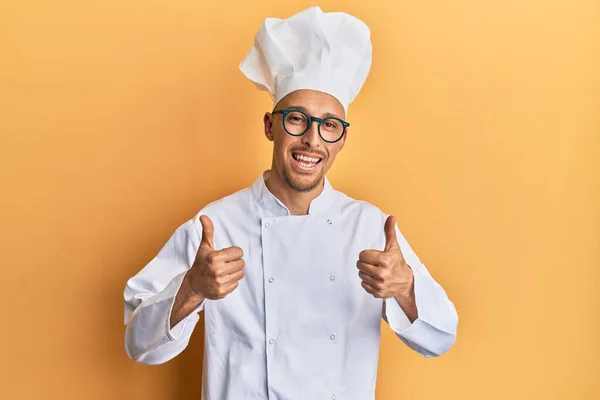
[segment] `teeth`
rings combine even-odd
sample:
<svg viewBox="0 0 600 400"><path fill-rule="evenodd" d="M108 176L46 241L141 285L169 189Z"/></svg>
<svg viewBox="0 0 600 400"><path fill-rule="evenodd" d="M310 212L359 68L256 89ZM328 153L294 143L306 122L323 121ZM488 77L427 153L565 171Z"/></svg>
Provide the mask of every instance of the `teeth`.
<svg viewBox="0 0 600 400"><path fill-rule="evenodd" d="M294 157L295 159L305 161L309 163L317 163L319 160L319 158L308 157L303 155L295 155Z"/></svg>

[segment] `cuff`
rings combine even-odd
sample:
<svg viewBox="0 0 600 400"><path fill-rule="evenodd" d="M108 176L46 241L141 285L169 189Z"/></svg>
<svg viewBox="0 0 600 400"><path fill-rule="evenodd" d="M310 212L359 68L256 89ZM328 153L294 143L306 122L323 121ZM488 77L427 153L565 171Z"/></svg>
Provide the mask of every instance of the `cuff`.
<svg viewBox="0 0 600 400"><path fill-rule="evenodd" d="M399 333L409 328L412 324L400 306L396 299L393 297L391 298L387 298L384 303L386 319L390 327L394 332Z"/></svg>
<svg viewBox="0 0 600 400"><path fill-rule="evenodd" d="M385 300L385 310L389 325L398 334L409 339L415 335L419 335L419 328L425 324L450 334L454 333L456 324L450 314L453 315L445 297L439 292L442 290L440 286L424 272L419 267L415 268L410 267L413 269L415 300L418 314L418 318L411 324L409 320L395 298L390 298Z"/></svg>
<svg viewBox="0 0 600 400"><path fill-rule="evenodd" d="M188 271L186 271L173 279L164 291L170 290L171 297L168 303L168 313L166 319L166 326L167 336L171 341L179 339L187 324L191 316L203 310L206 301L205 299L189 314L169 330L170 321L173 307L178 292Z"/></svg>
<svg viewBox="0 0 600 400"><path fill-rule="evenodd" d="M135 358L166 343L180 339L186 326L194 314L203 308L204 302L193 312L171 329L169 329L171 313L177 293L183 281L186 271L174 277L163 290L147 300L132 314L132 322L126 331L126 343L128 343L130 354Z"/></svg>

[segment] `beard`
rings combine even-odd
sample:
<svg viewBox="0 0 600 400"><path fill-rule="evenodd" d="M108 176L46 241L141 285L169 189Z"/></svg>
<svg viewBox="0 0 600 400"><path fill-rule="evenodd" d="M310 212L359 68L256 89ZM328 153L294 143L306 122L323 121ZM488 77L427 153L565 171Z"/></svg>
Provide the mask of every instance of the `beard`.
<svg viewBox="0 0 600 400"><path fill-rule="evenodd" d="M311 175L302 175L291 171L291 166L285 164L282 171L283 179L287 186L296 191L301 192L307 192L311 191L316 188L322 182L324 174L323 168L321 168L317 174Z"/></svg>

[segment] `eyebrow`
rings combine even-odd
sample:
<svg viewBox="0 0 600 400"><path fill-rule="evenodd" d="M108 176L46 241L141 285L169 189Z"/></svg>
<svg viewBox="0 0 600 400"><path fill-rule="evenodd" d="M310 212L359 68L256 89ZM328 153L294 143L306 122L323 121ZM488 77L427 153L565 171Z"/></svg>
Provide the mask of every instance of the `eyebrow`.
<svg viewBox="0 0 600 400"><path fill-rule="evenodd" d="M308 111L305 107L301 106L293 106L293 105L287 107L286 110L293 109L295 109L303 111L308 114L310 113ZM343 119L343 118L335 114L330 113L326 113L325 112L324 117L333 117L344 120Z"/></svg>

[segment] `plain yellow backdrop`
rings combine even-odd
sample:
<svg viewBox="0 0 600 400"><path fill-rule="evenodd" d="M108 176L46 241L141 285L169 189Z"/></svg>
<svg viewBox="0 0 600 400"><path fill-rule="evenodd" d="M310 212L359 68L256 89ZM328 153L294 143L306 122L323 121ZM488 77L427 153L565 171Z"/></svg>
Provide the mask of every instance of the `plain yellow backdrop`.
<svg viewBox="0 0 600 400"><path fill-rule="evenodd" d="M374 53L372 72L348 115L353 129L329 177L335 188L396 215L399 226L426 265L455 302L460 318L456 345L440 359L424 359L408 349L383 326L377 400L476 399L600 399L600 3L595 0L332 1L318 3L326 11L345 11L360 17L371 27ZM0 251L2 319L0 365L0 399L200 399L203 331L198 329L185 353L165 365L150 367L132 362L125 356L122 294L125 282L154 256L175 229L208 202L247 186L270 164L271 145L262 134L262 116L272 106L267 94L256 90L237 68L265 16L285 17L314 4L306 1L103 0L85 1L5 1L0 1Z"/></svg>

